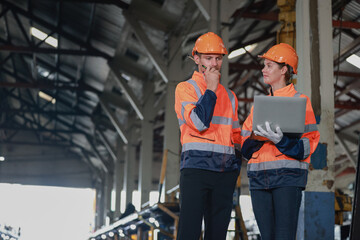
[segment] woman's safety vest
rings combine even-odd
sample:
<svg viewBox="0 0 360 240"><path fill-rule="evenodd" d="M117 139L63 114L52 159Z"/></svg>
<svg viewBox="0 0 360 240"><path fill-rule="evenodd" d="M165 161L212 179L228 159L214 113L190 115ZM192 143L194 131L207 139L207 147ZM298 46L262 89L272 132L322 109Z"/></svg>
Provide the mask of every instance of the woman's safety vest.
<svg viewBox="0 0 360 240"><path fill-rule="evenodd" d="M297 160L281 153L271 141L266 141L259 151L254 152L247 165L247 171L250 185L250 189L265 189L288 186L305 187L307 183L307 176L310 159L311 154L314 152L319 142L320 134L317 129L316 121L310 100L306 95L301 94L295 90L293 83L287 86L274 92L274 96L293 97L303 97L307 99L306 107L305 126L305 131L299 140L303 145L304 152L302 160ZM253 106L250 113L243 125L241 134L242 136L241 142L243 143L250 135L252 130Z"/></svg>
<svg viewBox="0 0 360 240"><path fill-rule="evenodd" d="M234 93L231 90L225 89L220 83L216 91L216 102L211 121L209 127L205 126L198 117L194 110L198 101L206 91L206 84L202 74L195 71L191 79L187 81L179 83L176 88L175 95L175 109L179 123L181 134L181 141L182 147L180 168L195 168L216 171L230 171L236 169L240 169L241 165L241 158L236 158L235 149L240 150L240 137L241 131L237 114L238 102ZM206 109L207 112L213 109Z"/></svg>

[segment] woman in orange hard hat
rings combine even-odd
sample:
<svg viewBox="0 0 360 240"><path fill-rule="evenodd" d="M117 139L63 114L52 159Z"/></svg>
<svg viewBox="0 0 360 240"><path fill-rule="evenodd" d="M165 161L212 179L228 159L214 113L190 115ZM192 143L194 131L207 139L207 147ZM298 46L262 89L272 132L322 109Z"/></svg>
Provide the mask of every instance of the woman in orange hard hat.
<svg viewBox="0 0 360 240"><path fill-rule="evenodd" d="M240 128L237 111L238 107L237 99L234 93L220 84L220 72L224 56L227 52L222 40L216 33L209 32L198 38L193 49L192 54L197 65L197 70L193 74L191 79L178 84L175 93L175 110L178 118L181 134L181 141L182 147L180 167L181 171L180 178L180 213L177 240L196 240L200 238L203 217L205 224L205 240L225 240L231 214L233 193L241 165L240 144Z"/></svg>
<svg viewBox="0 0 360 240"><path fill-rule="evenodd" d="M291 97L301 97L307 99L306 107L305 126L305 132L300 136L296 137L287 135L282 132L278 125L272 130L269 122L265 122L265 127L256 126L256 130L252 131L253 108L243 125L241 134L242 152L243 156L248 160L247 172L249 180L249 185L255 217L258 224L262 240L296 240L296 234L299 210L303 191L307 183L307 177L311 154L315 151L320 137L311 103L308 97L296 91L291 81L291 77L293 73L297 74L298 57L295 50L289 45L284 43L280 43L270 48L266 53L259 57L264 58L264 66L262 70L263 78L265 83L271 85L270 92L270 96Z"/></svg>

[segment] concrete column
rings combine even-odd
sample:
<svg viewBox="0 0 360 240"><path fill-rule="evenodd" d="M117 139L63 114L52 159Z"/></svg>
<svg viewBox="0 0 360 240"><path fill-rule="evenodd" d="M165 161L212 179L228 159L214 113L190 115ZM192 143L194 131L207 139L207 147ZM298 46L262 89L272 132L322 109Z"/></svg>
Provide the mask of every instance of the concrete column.
<svg viewBox="0 0 360 240"><path fill-rule="evenodd" d="M221 25L221 5L220 0L208 0L209 8L210 19L209 22L209 31L213 32L217 34L222 34L220 33Z"/></svg>
<svg viewBox="0 0 360 240"><path fill-rule="evenodd" d="M321 136L319 146L311 158L312 169L309 171L308 184L303 195L303 201L300 211L298 233L297 239L334 239L334 161L335 157L334 146L334 95L332 38L332 23L331 0L322 0L314 1L306 0L296 1L296 34L297 50L299 57L298 82L297 89L311 98L312 104Z"/></svg>
<svg viewBox="0 0 360 240"><path fill-rule="evenodd" d="M118 161L115 162L114 177L114 183L115 199L115 204L114 219L120 217L121 213L120 206L121 208L121 192L123 187L124 181L124 153L124 147L121 138L117 138L117 142L116 153Z"/></svg>
<svg viewBox="0 0 360 240"><path fill-rule="evenodd" d="M102 227L105 223L105 214L104 189L104 181L102 182L97 184L96 189L96 208L95 225L95 229L98 229Z"/></svg>
<svg viewBox="0 0 360 240"><path fill-rule="evenodd" d="M144 119L142 120L141 135L142 140L141 143L140 161L139 168L139 180L138 189L141 196L141 205L149 201L149 194L151 190L152 184L152 172L153 150L153 117L154 97L153 90L154 92L153 82L150 82L144 89L144 96L148 96L145 100L143 108Z"/></svg>
<svg viewBox="0 0 360 240"><path fill-rule="evenodd" d="M124 170L124 183L123 190L124 190L126 194L125 200L126 206L128 203L132 203L132 193L135 189L135 179L136 147L136 135L135 130L136 130L134 126L132 126L129 130L128 137L129 135L129 141L126 147L125 163ZM128 122L132 122L131 117Z"/></svg>
<svg viewBox="0 0 360 240"><path fill-rule="evenodd" d="M220 26L220 31L219 33L222 38L224 42L224 44L228 51L228 54L230 54L229 49L230 51L229 40L229 27L222 25L222 23L229 23L230 18L236 9L238 9L238 5L240 4L240 1L234 0L221 0L223 1L218 1L219 13L220 14L217 21L218 22L218 26ZM227 55L224 59L221 71L221 84L226 87L228 87L229 83L229 63Z"/></svg>
<svg viewBox="0 0 360 240"><path fill-rule="evenodd" d="M167 85L166 96L165 109L164 132L164 150L168 148L167 165L165 180L165 190L169 190L179 184L180 168L180 132L177 118L175 112L174 108L175 102L175 89L177 84L181 81L185 80L183 75L188 75L193 73L184 73L182 67L181 51L176 52L176 48L172 48L172 46L177 46L176 43L177 39L174 37L170 39L169 44L170 56L176 55L172 59L168 66L168 74L169 81Z"/></svg>
<svg viewBox="0 0 360 240"><path fill-rule="evenodd" d="M104 203L105 219L105 221L107 217L108 219L110 221L105 223L111 223L113 219L113 215L111 212L111 195L113 187L113 182L114 182L113 178L113 174L109 174L109 172L106 176L105 186L104 193Z"/></svg>

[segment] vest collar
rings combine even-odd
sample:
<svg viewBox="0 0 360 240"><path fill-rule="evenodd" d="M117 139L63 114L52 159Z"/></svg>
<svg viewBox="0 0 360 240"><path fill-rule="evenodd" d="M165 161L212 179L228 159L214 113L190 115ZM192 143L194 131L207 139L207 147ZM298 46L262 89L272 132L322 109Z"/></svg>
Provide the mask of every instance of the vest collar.
<svg viewBox="0 0 360 240"><path fill-rule="evenodd" d="M204 77L205 76L201 73L197 71L194 71L193 76L192 74L192 79L196 81L199 87L203 89L206 89L207 87Z"/></svg>
<svg viewBox="0 0 360 240"><path fill-rule="evenodd" d="M294 85L292 84L290 84L286 86L273 92L273 95L276 96L293 96L296 91Z"/></svg>

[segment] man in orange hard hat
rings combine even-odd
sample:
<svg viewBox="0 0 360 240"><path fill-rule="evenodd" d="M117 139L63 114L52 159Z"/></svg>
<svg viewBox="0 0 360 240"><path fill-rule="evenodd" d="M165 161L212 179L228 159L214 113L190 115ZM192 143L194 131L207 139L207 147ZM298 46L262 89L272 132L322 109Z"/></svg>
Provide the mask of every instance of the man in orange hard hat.
<svg viewBox="0 0 360 240"><path fill-rule="evenodd" d="M197 68L194 72L191 79L178 84L175 93L175 109L180 126L182 150L181 156L180 195L180 215L177 240L199 240L201 233L202 220L205 220L205 240L220 240L225 239L232 208L232 196L241 165L240 152L240 137L241 131L238 119L238 102L234 93L220 84L221 73L220 72L224 56L227 51L221 38L214 33L208 32L198 38L192 52Z"/></svg>

